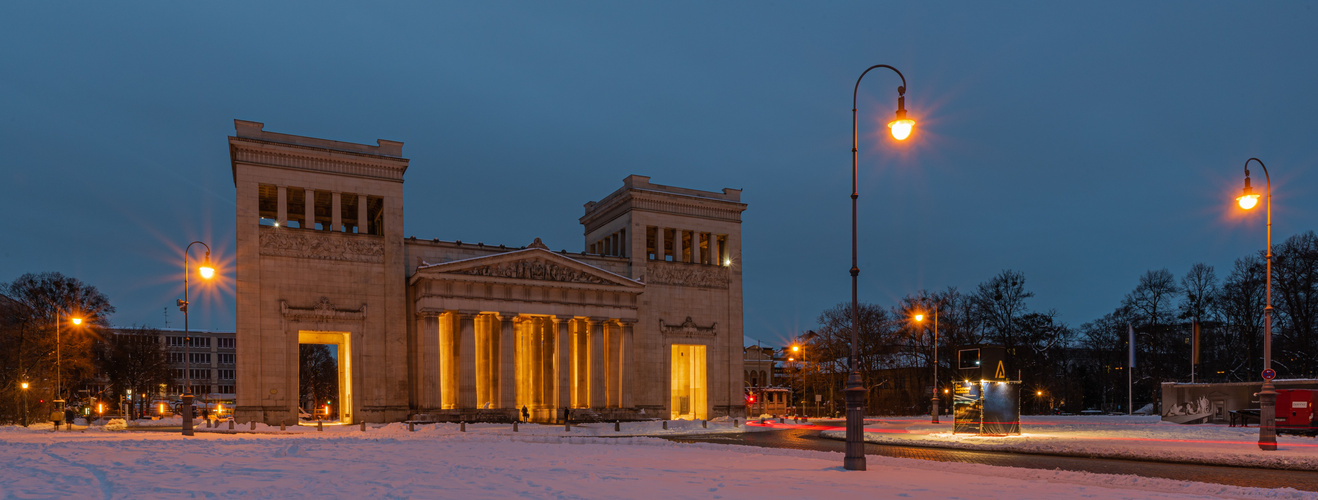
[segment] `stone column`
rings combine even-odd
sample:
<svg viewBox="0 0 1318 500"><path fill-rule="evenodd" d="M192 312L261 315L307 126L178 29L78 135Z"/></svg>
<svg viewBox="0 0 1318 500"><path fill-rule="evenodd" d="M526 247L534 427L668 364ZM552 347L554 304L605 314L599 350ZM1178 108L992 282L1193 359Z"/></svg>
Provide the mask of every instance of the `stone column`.
<svg viewBox="0 0 1318 500"><path fill-rule="evenodd" d="M516 380L515 347L516 349L514 323L515 313L499 313L500 322L498 360L499 371L498 382L498 400L495 406L499 408L516 408L515 394Z"/></svg>
<svg viewBox="0 0 1318 500"><path fill-rule="evenodd" d="M589 407L589 394L588 389L589 385L588 372L589 368L588 347L588 328L586 319L575 319L573 354L575 362L573 375L576 407Z"/></svg>
<svg viewBox="0 0 1318 500"><path fill-rule="evenodd" d="M528 356L529 362L528 390L530 407L534 408L541 403L541 393L543 373L543 344L541 318L533 317L528 328L529 337Z"/></svg>
<svg viewBox="0 0 1318 500"><path fill-rule="evenodd" d="M517 317L514 321L514 330L516 339L515 358L516 371L514 408L520 409L521 405L529 403L529 384L528 380L529 375L527 354L529 347L528 330L529 318Z"/></svg>
<svg viewBox="0 0 1318 500"><path fill-rule="evenodd" d="M461 311L458 313L459 336L457 340L458 364L460 368L460 373L458 379L458 408L465 409L471 409L476 407L475 360L476 355L475 344L475 328L474 321L477 311Z"/></svg>
<svg viewBox="0 0 1318 500"><path fill-rule="evenodd" d="M279 226L283 227L287 227L287 190L286 186L277 186L277 213L276 220Z"/></svg>
<svg viewBox="0 0 1318 500"><path fill-rule="evenodd" d="M603 325L607 318L599 318L593 317L588 320L589 338L589 407L594 408L604 408L606 404L606 380L605 357L603 333Z"/></svg>
<svg viewBox="0 0 1318 500"><path fill-rule="evenodd" d="M439 316L434 313L424 313L418 322L418 340L420 351L417 355L417 373L419 378L418 403L419 409L427 409L440 408L442 404L441 395L440 347Z"/></svg>
<svg viewBox="0 0 1318 500"><path fill-rule="evenodd" d="M448 312L438 318L439 364L441 407L445 409L457 408L457 359L455 347L454 322L455 322L454 313Z"/></svg>
<svg viewBox="0 0 1318 500"><path fill-rule="evenodd" d="M331 195L331 231L336 232L342 231L341 204L341 192L332 192Z"/></svg>
<svg viewBox="0 0 1318 500"><path fill-rule="evenodd" d="M555 370L554 383L554 406L558 408L569 408L571 404L571 329L571 320L565 320L560 317L553 317L554 349Z"/></svg>
<svg viewBox="0 0 1318 500"><path fill-rule="evenodd" d="M555 385L554 351L555 345L554 330L557 322L551 316L541 319L541 342L540 357L542 365L539 389L541 406L552 407L555 401L554 389Z"/></svg>
<svg viewBox="0 0 1318 500"><path fill-rule="evenodd" d="M655 260L662 261L664 260L665 241L665 228L661 227L656 227L656 245Z"/></svg>
<svg viewBox="0 0 1318 500"><path fill-rule="evenodd" d="M304 189L304 206L305 228L315 230L315 191L311 189Z"/></svg>
<svg viewBox="0 0 1318 500"><path fill-rule="evenodd" d="M622 408L634 408L635 378L635 369L632 365L634 359L634 323L629 321L621 321L622 334L620 337L622 344L620 351L621 385L621 395L620 399Z"/></svg>
<svg viewBox="0 0 1318 500"><path fill-rule="evenodd" d="M682 262L683 253L682 246L683 239L682 238L683 230L676 229L674 230L673 251L673 262Z"/></svg>
<svg viewBox="0 0 1318 500"><path fill-rule="evenodd" d="M476 401L476 408L482 408L486 402L491 401L489 383L490 379L489 348L487 335L489 319L487 315L482 314L475 317L474 322L475 356L474 355L475 371Z"/></svg>
<svg viewBox="0 0 1318 500"><path fill-rule="evenodd" d="M609 322L606 326L607 330L605 336L607 357L606 362L606 370L607 376L606 389L607 393L606 397L607 407L612 408L620 408L620 398L621 394L620 385L621 380L619 363L621 359L620 351L621 345L621 329L617 322Z"/></svg>
<svg viewBox="0 0 1318 500"><path fill-rule="evenodd" d="M357 217L358 225L357 234L368 234L367 227L368 229L367 212L367 195L357 195L357 202L358 212Z"/></svg>

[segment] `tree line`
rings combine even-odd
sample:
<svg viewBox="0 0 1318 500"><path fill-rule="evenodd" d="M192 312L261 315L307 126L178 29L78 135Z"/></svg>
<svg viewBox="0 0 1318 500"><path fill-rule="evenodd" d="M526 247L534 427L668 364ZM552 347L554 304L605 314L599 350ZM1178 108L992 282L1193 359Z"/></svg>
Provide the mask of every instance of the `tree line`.
<svg viewBox="0 0 1318 500"><path fill-rule="evenodd" d="M1005 346L1013 369L1009 376L1022 380L1022 412L1078 412L1085 409L1125 410L1130 376L1135 407L1160 403L1162 381L1190 381L1196 324L1200 333L1198 361L1193 367L1196 382L1261 381L1266 255L1261 252L1238 258L1222 279L1212 265L1197 262L1179 279L1165 268L1146 271L1111 312L1077 327L1058 320L1056 310L1036 310L1028 301L1035 296L1020 271L1004 270L966 293L953 287L938 291L919 290L886 307L869 303L859 304L859 364L873 413L916 414L929 411L935 353L931 315L938 313L938 387L945 388L957 377L957 351L986 344ZM1273 362L1279 378L1313 378L1318 370L1318 334L1318 235L1310 231L1293 236L1274 248L1272 302ZM840 405L850 351L851 303L841 303L819 314L819 328L798 339L805 349L802 362L789 363L786 375L808 402L818 393ZM1136 365L1128 376L1129 331L1135 332ZM914 321L916 313L926 314L926 321Z"/></svg>

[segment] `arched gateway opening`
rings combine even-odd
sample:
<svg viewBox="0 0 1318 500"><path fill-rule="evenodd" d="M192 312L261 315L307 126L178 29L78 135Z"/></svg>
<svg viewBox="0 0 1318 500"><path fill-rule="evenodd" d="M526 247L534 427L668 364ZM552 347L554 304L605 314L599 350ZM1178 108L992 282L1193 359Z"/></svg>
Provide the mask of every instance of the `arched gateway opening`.
<svg viewBox="0 0 1318 500"><path fill-rule="evenodd" d="M303 423L317 422L353 424L353 414L351 378L351 333L345 332L298 330L299 362L299 421ZM333 398L324 393L325 381L320 379L323 366L317 366L327 361L319 358L326 355L330 357L331 369L335 372ZM322 350L305 348L323 346L330 348Z"/></svg>

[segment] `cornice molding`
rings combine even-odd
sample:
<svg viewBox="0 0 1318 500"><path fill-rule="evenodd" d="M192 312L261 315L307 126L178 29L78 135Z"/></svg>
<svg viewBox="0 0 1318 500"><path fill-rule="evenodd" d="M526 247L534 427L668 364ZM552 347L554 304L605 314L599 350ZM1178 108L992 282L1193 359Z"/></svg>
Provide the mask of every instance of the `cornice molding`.
<svg viewBox="0 0 1318 500"><path fill-rule="evenodd" d="M231 138L231 162L307 170L338 174L402 181L408 163L407 159L386 157L303 146L278 143L268 143L251 139Z"/></svg>

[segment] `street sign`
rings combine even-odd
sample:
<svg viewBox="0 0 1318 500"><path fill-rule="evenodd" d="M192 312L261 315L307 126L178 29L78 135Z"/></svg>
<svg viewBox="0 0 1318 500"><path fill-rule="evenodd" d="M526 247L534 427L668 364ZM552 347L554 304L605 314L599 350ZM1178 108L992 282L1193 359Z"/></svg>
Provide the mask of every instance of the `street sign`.
<svg viewBox="0 0 1318 500"><path fill-rule="evenodd" d="M815 395L815 402L817 402L817 403L822 401L822 395L817 395L819 394Z"/></svg>
<svg viewBox="0 0 1318 500"><path fill-rule="evenodd" d="M1275 370L1271 369L1265 369L1262 373L1262 377L1266 380L1272 380L1275 378L1276 374Z"/></svg>

